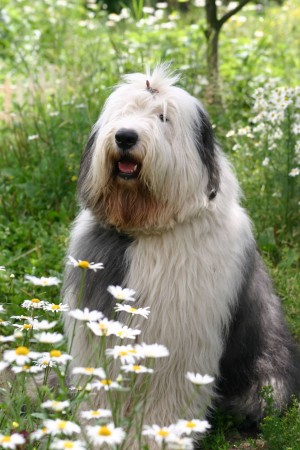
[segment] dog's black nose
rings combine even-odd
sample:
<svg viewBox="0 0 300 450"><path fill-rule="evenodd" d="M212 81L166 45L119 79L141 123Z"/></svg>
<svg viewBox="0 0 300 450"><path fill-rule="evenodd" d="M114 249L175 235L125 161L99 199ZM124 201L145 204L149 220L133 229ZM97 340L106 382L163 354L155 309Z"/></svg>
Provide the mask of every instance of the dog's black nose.
<svg viewBox="0 0 300 450"><path fill-rule="evenodd" d="M116 143L120 149L124 152L128 150L136 144L138 139L138 134L134 131L135 130L122 128L123 129L118 130L115 135L115 139Z"/></svg>

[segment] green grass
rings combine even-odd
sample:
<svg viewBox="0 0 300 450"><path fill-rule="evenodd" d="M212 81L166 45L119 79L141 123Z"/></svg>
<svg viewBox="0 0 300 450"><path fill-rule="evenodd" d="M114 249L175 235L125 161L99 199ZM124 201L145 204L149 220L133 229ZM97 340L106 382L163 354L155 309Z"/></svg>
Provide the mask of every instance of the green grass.
<svg viewBox="0 0 300 450"><path fill-rule="evenodd" d="M69 2L36 2L4 0L4 10L0 14L0 84L8 77L16 87L11 108L15 118L9 123L0 120L0 240L1 244L0 265L6 265L7 272L0 272L1 296L9 314L20 314L22 300L38 295L57 302L60 294L54 289L37 291L24 282L24 274L61 277L69 227L77 211L76 182L81 153L90 131L112 86L116 84L124 72L143 71L146 66L165 60L172 61L174 69L182 71L181 85L205 102L206 86L204 23L204 9L196 8L178 18L170 28L167 14L156 23L137 23L140 12L136 9L135 16L124 19L112 26L107 24L107 12L98 8L88 11L76 0ZM300 135L292 134L293 126L299 122L300 109L295 102L286 111L283 120L273 128L283 130L272 151L268 150L269 141L253 131L255 90L271 82L274 87L265 90L266 103L270 105L270 94L276 87L295 88L299 82L300 61L299 56L300 37L297 30L300 17L299 2L287 1L283 6L269 5L257 11L252 3L223 28L220 45L220 68L223 98L223 109L207 104L218 139L232 162L244 192L243 203L252 218L257 241L281 297L291 331L300 343L299 299L300 283L299 176L291 177L288 172L300 165L299 147ZM282 418L273 413L264 422L261 429L262 436L271 449L298 449L300 429L296 403ZM247 439L237 433L230 419L222 417L204 446L211 449L229 449L233 440L242 448ZM6 431L10 430L16 417L11 412L6 419ZM251 132L242 136L238 134L238 129L251 126ZM16 399L13 410L19 414L21 401ZM0 91L0 111L4 108L3 95ZM225 137L230 130L236 132L230 137ZM253 448L260 445L252 439ZM269 160L268 166L263 164L267 156Z"/></svg>

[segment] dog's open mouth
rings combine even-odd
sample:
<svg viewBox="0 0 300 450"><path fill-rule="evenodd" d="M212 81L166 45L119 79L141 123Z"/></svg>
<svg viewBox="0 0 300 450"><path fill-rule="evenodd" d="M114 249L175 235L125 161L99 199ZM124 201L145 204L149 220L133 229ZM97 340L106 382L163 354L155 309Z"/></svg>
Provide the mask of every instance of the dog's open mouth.
<svg viewBox="0 0 300 450"><path fill-rule="evenodd" d="M141 166L140 163L133 159L128 157L124 157L115 163L115 171L116 175L126 180L133 179L137 178L140 171Z"/></svg>

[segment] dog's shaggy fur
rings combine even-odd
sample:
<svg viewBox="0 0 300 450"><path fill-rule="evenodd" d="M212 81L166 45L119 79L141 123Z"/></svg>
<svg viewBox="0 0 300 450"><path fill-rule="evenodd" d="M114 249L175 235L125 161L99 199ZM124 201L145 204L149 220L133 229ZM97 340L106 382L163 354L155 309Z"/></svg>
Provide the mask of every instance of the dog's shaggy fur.
<svg viewBox="0 0 300 450"><path fill-rule="evenodd" d="M248 216L239 204L240 193L238 184L227 160L215 141L211 125L201 103L182 89L173 85L179 80L160 66L151 75L135 74L124 77L124 81L108 98L101 115L93 129L81 162L78 189L82 209L74 223L71 235L69 254L78 259L104 263L105 269L99 272L87 271L82 306L100 310L107 316L111 315L114 303L107 289L108 285L120 285L135 289L137 300L135 307L151 306L151 314L148 320L134 319L132 325L141 328L140 342L164 344L170 350L170 357L159 360L152 380L146 414L147 423L170 424L177 420L182 412L190 418L216 404L233 413L242 414L252 421L258 421L263 416L263 403L259 394L264 385L272 385L276 405L281 408L288 403L292 394L300 391L300 368L296 347L286 327L279 298L274 294L271 282L256 248ZM90 366L94 343L88 340L84 328L78 326L72 349L73 365ZM81 271L66 266L64 293L65 302L75 309L81 281ZM184 375L189 371L215 376L215 383L202 388L200 396L193 400L193 387ZM73 322L70 316L66 322L66 330L71 340ZM117 319L125 323L127 319L122 313Z"/></svg>

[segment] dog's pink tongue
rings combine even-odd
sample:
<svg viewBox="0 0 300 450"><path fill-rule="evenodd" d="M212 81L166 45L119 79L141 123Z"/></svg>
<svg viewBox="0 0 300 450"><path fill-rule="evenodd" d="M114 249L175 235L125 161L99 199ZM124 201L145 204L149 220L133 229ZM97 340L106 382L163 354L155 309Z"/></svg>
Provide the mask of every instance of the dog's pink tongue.
<svg viewBox="0 0 300 450"><path fill-rule="evenodd" d="M135 172L137 168L137 164L132 162L120 162L122 161L118 162L118 168L121 173L133 173Z"/></svg>

